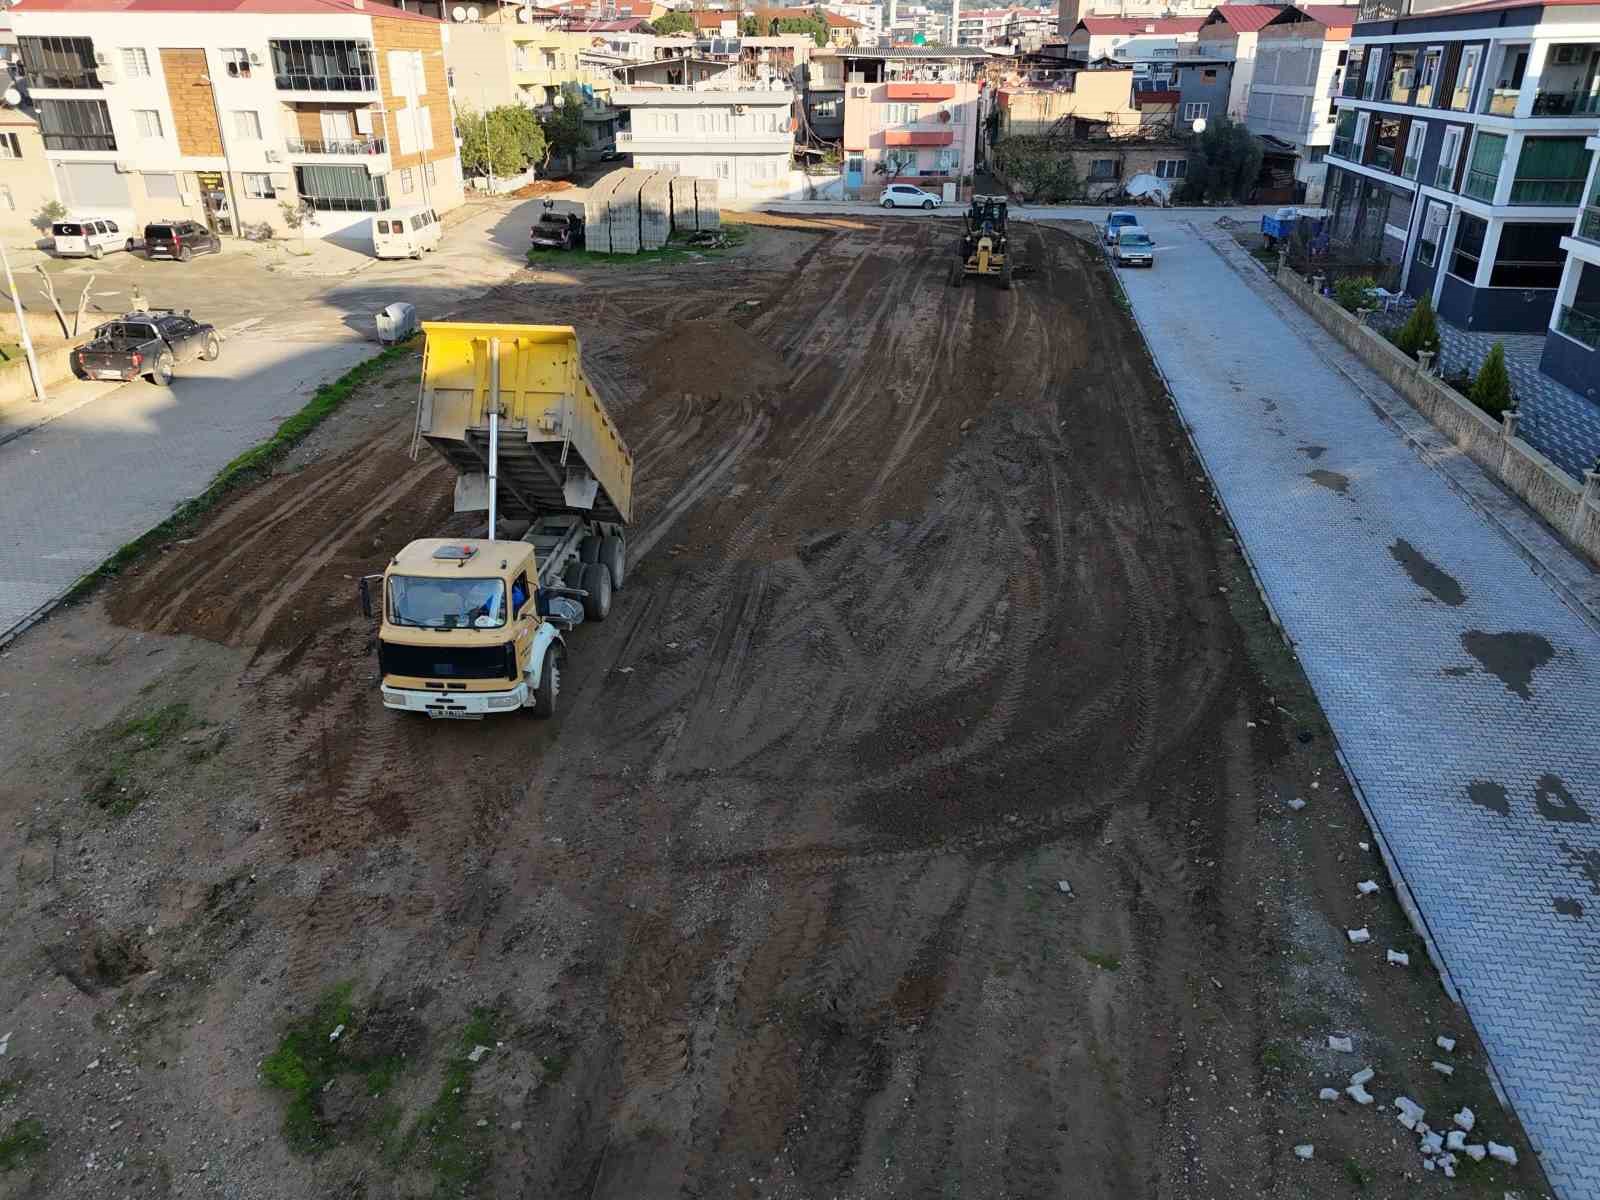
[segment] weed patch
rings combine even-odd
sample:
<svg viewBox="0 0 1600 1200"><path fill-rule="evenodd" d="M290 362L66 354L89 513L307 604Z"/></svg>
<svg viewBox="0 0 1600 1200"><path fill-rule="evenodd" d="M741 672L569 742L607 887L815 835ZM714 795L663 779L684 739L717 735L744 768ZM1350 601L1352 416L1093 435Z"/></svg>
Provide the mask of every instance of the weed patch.
<svg viewBox="0 0 1600 1200"><path fill-rule="evenodd" d="M467 1057L476 1045L494 1046L494 1013L478 1008L467 1023L448 1059L437 1098L420 1114L398 1146L397 1161L418 1153L423 1154L435 1178L434 1196L462 1196L483 1176L490 1160L487 1128L480 1128L467 1117L474 1073L479 1065Z"/></svg>
<svg viewBox="0 0 1600 1200"><path fill-rule="evenodd" d="M1119 957L1108 953L1080 950L1080 956L1092 965L1104 970L1114 972L1120 969L1121 961Z"/></svg>
<svg viewBox="0 0 1600 1200"><path fill-rule="evenodd" d="M340 1048L334 1031L347 1032L355 1017L350 998L353 986L347 983L330 990L311 1015L289 1027L275 1051L261 1062L260 1076L268 1086L288 1093L289 1103L284 1116L283 1134L292 1149L303 1154L315 1154L332 1145L331 1129L323 1119L319 1097L340 1068Z"/></svg>
<svg viewBox="0 0 1600 1200"><path fill-rule="evenodd" d="M1365 1191L1369 1184L1369 1177L1354 1157L1346 1157L1343 1164L1344 1172L1346 1177L1357 1191Z"/></svg>
<svg viewBox="0 0 1600 1200"><path fill-rule="evenodd" d="M43 1124L37 1118L25 1118L16 1122L0 1139L0 1171L10 1171L22 1165L27 1161L43 1153L49 1143Z"/></svg>
<svg viewBox="0 0 1600 1200"><path fill-rule="evenodd" d="M186 703L167 704L142 716L124 720L110 726L96 741L93 781L84 794L89 803L113 816L127 816L147 797L148 792L135 776L135 768L143 758L155 754L189 731L203 724L192 712Z"/></svg>

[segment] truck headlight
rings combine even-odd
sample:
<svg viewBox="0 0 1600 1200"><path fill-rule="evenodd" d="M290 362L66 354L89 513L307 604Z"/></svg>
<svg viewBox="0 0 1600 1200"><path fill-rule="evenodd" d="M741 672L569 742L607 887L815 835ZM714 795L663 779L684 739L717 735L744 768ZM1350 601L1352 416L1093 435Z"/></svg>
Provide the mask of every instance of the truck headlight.
<svg viewBox="0 0 1600 1200"><path fill-rule="evenodd" d="M406 697L404 693L383 688L382 693L383 700L387 703L402 704L406 702Z"/></svg>
<svg viewBox="0 0 1600 1200"><path fill-rule="evenodd" d="M502 709L515 707L520 704L520 698L514 694L509 695L488 697L487 707L491 709Z"/></svg>

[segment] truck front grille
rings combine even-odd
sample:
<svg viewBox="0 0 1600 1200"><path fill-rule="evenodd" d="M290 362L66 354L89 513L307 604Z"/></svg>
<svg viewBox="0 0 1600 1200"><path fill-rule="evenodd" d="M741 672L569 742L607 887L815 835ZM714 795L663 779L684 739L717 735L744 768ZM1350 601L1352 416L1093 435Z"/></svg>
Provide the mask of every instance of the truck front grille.
<svg viewBox="0 0 1600 1200"><path fill-rule="evenodd" d="M432 679L514 679L516 675L514 643L490 647L459 647L443 643L437 646L417 646L380 642L380 670L385 675L398 675Z"/></svg>

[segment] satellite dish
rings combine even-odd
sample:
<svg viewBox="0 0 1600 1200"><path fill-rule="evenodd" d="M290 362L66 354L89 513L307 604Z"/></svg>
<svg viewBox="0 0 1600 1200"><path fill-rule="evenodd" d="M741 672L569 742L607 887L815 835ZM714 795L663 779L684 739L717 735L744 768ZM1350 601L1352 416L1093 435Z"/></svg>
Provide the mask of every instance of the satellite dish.
<svg viewBox="0 0 1600 1200"><path fill-rule="evenodd" d="M1192 129L1195 134L1201 134L1205 131L1207 124L1205 118L1196 118L1192 123Z"/></svg>
<svg viewBox="0 0 1600 1200"><path fill-rule="evenodd" d="M531 12L526 8L519 8L517 12L517 20L522 23L529 23L531 20Z"/></svg>
<svg viewBox="0 0 1600 1200"><path fill-rule="evenodd" d="M21 104L22 98L20 91L14 87L8 87L3 94L3 100L4 104L10 107L15 107Z"/></svg>
<svg viewBox="0 0 1600 1200"><path fill-rule="evenodd" d="M565 99L563 94L559 92L553 97L552 102L553 106L558 109L563 107L565 103Z"/></svg>
<svg viewBox="0 0 1600 1200"><path fill-rule="evenodd" d="M476 5L467 7L467 20L470 22L477 22L480 18L480 11Z"/></svg>
<svg viewBox="0 0 1600 1200"><path fill-rule="evenodd" d="M452 17L458 23L466 21L467 17L466 9L458 5L452 9Z"/></svg>

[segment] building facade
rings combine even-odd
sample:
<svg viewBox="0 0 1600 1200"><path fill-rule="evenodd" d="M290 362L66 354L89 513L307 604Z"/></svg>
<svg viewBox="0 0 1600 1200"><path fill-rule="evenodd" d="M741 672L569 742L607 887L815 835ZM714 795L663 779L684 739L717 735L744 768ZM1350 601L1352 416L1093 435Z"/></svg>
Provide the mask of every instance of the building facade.
<svg viewBox="0 0 1600 1200"><path fill-rule="evenodd" d="M982 49L912 46L840 52L845 89L843 148L845 163L844 189L847 197L874 199L892 182L912 183L957 198L968 192L976 164L978 134L986 115L985 86L980 80L981 66L988 57Z"/></svg>
<svg viewBox="0 0 1600 1200"><path fill-rule="evenodd" d="M304 206L314 235L365 240L371 214L404 207L455 208L463 200L444 60L445 26L431 18L367 0L256 0L247 8L200 12L184 0L141 0L136 10L105 0L32 0L12 12L23 69L39 115L40 133L63 202L75 209L132 209L138 220L196 218L225 236L264 225L282 233L289 226L282 206Z"/></svg>
<svg viewBox="0 0 1600 1200"><path fill-rule="evenodd" d="M1180 97L1177 115L1180 132L1193 129L1195 120L1210 121L1228 113L1232 92L1233 74L1237 64L1230 60L1181 59L1176 66L1173 87Z"/></svg>
<svg viewBox="0 0 1600 1200"><path fill-rule="evenodd" d="M623 112L625 127L618 132L617 149L633 154L633 166L719 180L719 197L729 202L786 194L790 189L795 136L795 92L786 79L738 64L699 58L682 58L622 68L612 99Z"/></svg>
<svg viewBox="0 0 1600 1200"><path fill-rule="evenodd" d="M1333 139L1336 106L1349 51L1350 31L1358 11L1354 7L1314 6L1285 9L1259 29L1246 115L1248 129L1282 150L1293 163L1293 178L1306 203L1314 205L1322 202L1326 175L1324 160Z"/></svg>
<svg viewBox="0 0 1600 1200"><path fill-rule="evenodd" d="M1224 4L1213 9L1200 30L1192 53L1199 59L1224 60L1233 63L1226 103L1209 109L1208 118L1226 114L1238 120L1245 120L1249 94L1254 75L1257 43L1260 29L1282 12L1284 5Z"/></svg>
<svg viewBox="0 0 1600 1200"><path fill-rule="evenodd" d="M1590 173L1585 186L1584 199L1570 235L1561 242L1567 257L1558 286L1540 369L1590 400L1600 404L1600 136L1587 138L1586 145L1591 152Z"/></svg>
<svg viewBox="0 0 1600 1200"><path fill-rule="evenodd" d="M1334 239L1393 264L1407 293L1429 296L1442 317L1464 328L1538 333L1561 328L1551 374L1570 376L1582 357L1563 348L1593 334L1584 314L1593 311L1597 224L1584 201L1592 199L1595 135L1600 129L1600 5L1534 4L1483 5L1361 22L1355 28L1328 165Z"/></svg>
<svg viewBox="0 0 1600 1200"><path fill-rule="evenodd" d="M1204 19L1214 8L1213 0L1061 0L1058 15L1058 34L1063 39L1068 39L1082 20L1091 17L1138 19L1142 21L1176 18Z"/></svg>
<svg viewBox="0 0 1600 1200"><path fill-rule="evenodd" d="M1139 19L1135 18L1087 17L1080 21L1066 41L1072 58L1091 63L1104 59L1131 64L1139 77L1158 87L1170 86L1173 81L1175 64L1181 55L1192 52L1206 18L1200 17Z"/></svg>

